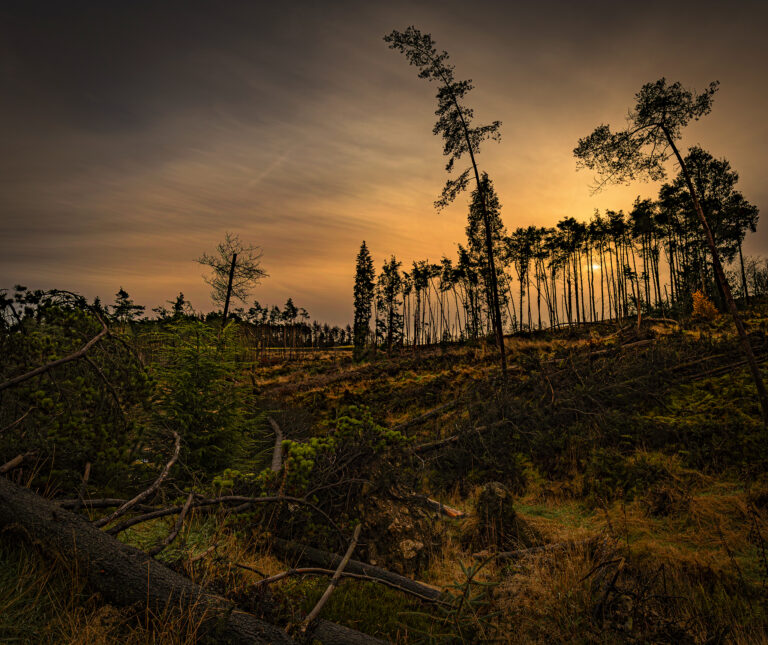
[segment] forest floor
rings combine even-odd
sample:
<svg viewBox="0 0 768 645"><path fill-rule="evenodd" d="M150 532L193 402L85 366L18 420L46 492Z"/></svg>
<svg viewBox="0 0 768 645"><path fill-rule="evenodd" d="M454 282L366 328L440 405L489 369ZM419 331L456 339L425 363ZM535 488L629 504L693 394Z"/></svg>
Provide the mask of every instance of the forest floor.
<svg viewBox="0 0 768 645"><path fill-rule="evenodd" d="M371 582L344 580L324 610L323 617L392 642L629 643L768 643L768 436L762 425L750 380L726 317L677 324L663 319L587 326L575 331L545 332L507 338L509 373L503 380L493 346L449 346L401 352L355 364L349 352L318 353L298 360L243 364L239 378L250 384L262 410L258 450L232 468L256 471L269 466L273 439L265 415L276 420L287 439L301 443L325 434L353 406L365 406L377 425L403 433L406 447L392 463L391 487L402 496L375 497L345 511L350 518L358 509L368 532L364 548L354 556L451 593L448 604L437 606ZM16 634L2 642L157 643L195 642L195 626L184 616L146 616L138 622L94 596L63 561L52 564L34 549L10 541L0 542L0 634ZM327 577L293 576L272 585L270 596L253 592L259 579L291 568L297 563L270 550L271 536L281 531L260 515L256 527L222 514L194 516L160 559L249 608L262 601L274 604L271 614L289 622L310 609L329 583ZM173 526L173 518L144 523L123 533L121 539L142 548L155 544ZM758 358L768 357L768 305L751 308L748 321ZM429 497L466 514L459 519L399 502L405 492ZM504 509L490 518L482 497L496 481L504 486ZM289 537L310 542L315 530L298 528ZM419 452L410 448L445 439L444 447ZM492 557L506 548L519 552L510 557Z"/></svg>

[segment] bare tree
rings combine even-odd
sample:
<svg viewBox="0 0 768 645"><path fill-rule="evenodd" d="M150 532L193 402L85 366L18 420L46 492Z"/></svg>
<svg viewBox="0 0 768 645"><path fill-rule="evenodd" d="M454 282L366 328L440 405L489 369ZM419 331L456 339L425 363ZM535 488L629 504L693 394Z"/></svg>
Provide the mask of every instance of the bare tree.
<svg viewBox="0 0 768 645"><path fill-rule="evenodd" d="M227 232L223 241L218 245L215 254L204 253L197 262L212 269L211 275L204 277L205 281L212 287L211 298L214 303L223 306L222 328L225 324L228 316L230 302L233 297L245 302L254 287L259 284L261 279L268 276L266 272L261 266L262 251L260 247L251 245L246 246L240 239L238 235Z"/></svg>

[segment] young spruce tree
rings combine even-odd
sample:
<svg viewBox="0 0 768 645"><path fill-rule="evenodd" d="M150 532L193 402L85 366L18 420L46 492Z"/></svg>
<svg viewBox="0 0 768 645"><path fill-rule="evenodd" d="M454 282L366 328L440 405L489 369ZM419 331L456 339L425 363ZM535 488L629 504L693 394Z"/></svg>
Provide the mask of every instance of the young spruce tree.
<svg viewBox="0 0 768 645"><path fill-rule="evenodd" d="M356 358L360 358L368 339L374 292L374 268L372 259L364 240L357 257L354 291L354 352Z"/></svg>

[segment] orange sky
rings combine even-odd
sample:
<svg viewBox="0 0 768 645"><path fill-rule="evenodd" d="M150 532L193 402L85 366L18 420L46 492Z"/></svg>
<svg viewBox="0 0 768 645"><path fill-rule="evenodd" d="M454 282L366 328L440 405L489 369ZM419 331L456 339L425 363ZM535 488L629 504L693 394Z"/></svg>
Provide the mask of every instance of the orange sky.
<svg viewBox="0 0 768 645"><path fill-rule="evenodd" d="M739 189L762 210L768 207L768 189L764 180L768 145L766 118L768 46L762 32L768 17L765 3L645 3L641 6L603 2L477 3L293 2L285 9L252 2L122 3L74 2L65 10L53 2L48 12L6 7L0 17L0 125L4 147L0 169L0 288L21 282L31 287L71 289L109 301L120 285L149 309L183 291L197 309L209 309L208 290L193 259L214 247L228 229L263 248L263 264L270 275L252 295L263 304L282 304L290 296L319 320L343 325L350 320L354 261L362 238L367 241L378 267L392 252L405 262L454 254L456 243L464 239L467 197L438 215L431 206L446 178L440 140L432 135L436 91L381 40L385 33L414 23L450 53L458 78L472 77L476 86L467 99L479 122L502 120L502 142L485 144L478 161L495 182L506 226L551 225L566 215L586 220L596 208L628 209L635 196L655 196L655 186L639 183L590 195L591 175L575 170L572 147L601 122L620 125L640 85L663 76L699 90L715 78L722 82L711 114L689 128L682 145L699 144L716 156L726 156L741 176ZM748 254L768 253L768 228L762 225L744 246Z"/></svg>

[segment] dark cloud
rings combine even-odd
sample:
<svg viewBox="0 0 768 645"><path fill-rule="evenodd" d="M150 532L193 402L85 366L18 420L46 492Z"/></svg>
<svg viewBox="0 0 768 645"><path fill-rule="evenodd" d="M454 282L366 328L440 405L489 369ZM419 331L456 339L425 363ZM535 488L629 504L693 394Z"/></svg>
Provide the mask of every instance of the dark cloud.
<svg viewBox="0 0 768 645"><path fill-rule="evenodd" d="M0 157L0 285L62 286L108 297L122 283L136 299L152 306L182 290L204 308L208 292L192 259L213 246L227 229L263 246L269 277L256 295L261 302L283 302L290 294L317 316L341 323L349 319L353 260L361 239L366 238L379 262L392 252L406 260L450 254L464 233L464 201L438 216L430 207L444 180L440 142L431 135L435 93L380 39L386 31L416 23L450 52L459 75L473 78L477 87L469 99L480 120L502 119L503 143L486 146L481 159L500 191L507 225L549 224L565 215L587 218L594 208L626 208L637 194L653 195L654 186L637 184L590 196L590 176L576 173L571 151L576 141L600 122L620 122L642 83L665 76L699 88L716 77L723 83L712 114L688 130L684 145L699 143L718 156L726 156L740 173L743 193L761 208L768 208L768 191L763 182L768 136L764 115L768 93L763 72L768 56L763 30L768 14L765 3L467 2L103 2L6 3L0 11L0 125L4 152ZM768 242L762 228L746 245L750 253L767 252Z"/></svg>

